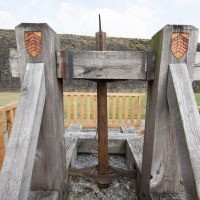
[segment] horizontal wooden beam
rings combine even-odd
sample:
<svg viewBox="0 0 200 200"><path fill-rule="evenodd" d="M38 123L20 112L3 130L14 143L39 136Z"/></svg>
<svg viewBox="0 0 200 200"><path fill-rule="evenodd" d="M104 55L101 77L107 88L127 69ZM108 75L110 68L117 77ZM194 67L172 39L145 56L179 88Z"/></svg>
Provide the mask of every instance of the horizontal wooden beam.
<svg viewBox="0 0 200 200"><path fill-rule="evenodd" d="M180 64L170 64L169 75L168 80L167 95L169 106L171 121L172 132L176 135L176 143L177 143L180 162L180 166L181 170L187 199L200 199L200 172L199 168L200 164L200 118L196 103L194 94L192 88L186 64L182 63Z"/></svg>
<svg viewBox="0 0 200 200"><path fill-rule="evenodd" d="M137 79L146 80L147 60L147 52L141 51L102 51L74 51L65 53L70 55L68 55L68 69L72 71L70 78L75 79L92 79L96 80L105 79L114 80L118 79L120 80L133 79Z"/></svg>
<svg viewBox="0 0 200 200"><path fill-rule="evenodd" d="M44 68L44 64L42 63L32 64L28 63L26 69L24 80L22 87L21 92L19 103L15 119L13 126L6 153L1 173L0 184L0 200L12 199L19 200L28 198L28 193L30 185L35 156L38 140L43 111L45 101L46 93L45 87Z"/></svg>

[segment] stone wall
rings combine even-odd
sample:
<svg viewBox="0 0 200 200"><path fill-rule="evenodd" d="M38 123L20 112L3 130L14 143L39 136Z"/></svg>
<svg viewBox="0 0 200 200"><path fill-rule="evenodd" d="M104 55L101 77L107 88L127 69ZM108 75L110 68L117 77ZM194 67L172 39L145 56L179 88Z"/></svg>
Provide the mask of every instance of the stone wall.
<svg viewBox="0 0 200 200"><path fill-rule="evenodd" d="M9 48L16 48L16 43L15 34L14 30L6 30L0 29L0 91L20 91L20 83L19 78L12 78L9 69ZM125 38L107 37L107 51L128 51L135 50L146 51L150 50L150 40L145 39ZM60 34L60 44L61 50L95 50L95 38L90 36L82 36L67 34ZM128 81L112 82L108 83L108 92L146 92L147 83L145 81L133 80ZM94 82L83 80L74 80L72 81L64 80L64 91L77 92L81 91L82 92L96 92L96 83ZM195 92L200 92L200 86L199 82L193 83ZM200 45L199 43L197 51L200 51Z"/></svg>

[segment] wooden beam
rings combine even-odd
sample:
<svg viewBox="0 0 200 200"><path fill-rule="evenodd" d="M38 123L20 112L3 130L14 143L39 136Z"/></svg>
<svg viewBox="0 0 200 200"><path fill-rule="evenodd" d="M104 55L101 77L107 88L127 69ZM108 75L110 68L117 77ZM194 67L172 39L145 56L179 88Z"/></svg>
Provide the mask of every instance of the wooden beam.
<svg viewBox="0 0 200 200"><path fill-rule="evenodd" d="M187 199L200 199L200 171L199 169L200 163L200 117L197 107L195 98L188 73L186 63L180 64L170 64L168 83L167 94L169 105L171 121L172 130L176 137L176 141L177 143L181 169L184 185L186 195Z"/></svg>
<svg viewBox="0 0 200 200"><path fill-rule="evenodd" d="M50 200L59 200L59 192L55 191L30 191L29 193L28 200L37 200L41 199Z"/></svg>
<svg viewBox="0 0 200 200"><path fill-rule="evenodd" d="M44 63L39 63L37 64L27 64L23 85L21 91L19 103L14 123L8 145L3 165L1 172L0 185L0 199L3 200L9 199L24 200L28 198L28 193L30 185L32 173L38 140L44 105L46 93L45 89L44 68Z"/></svg>
<svg viewBox="0 0 200 200"><path fill-rule="evenodd" d="M10 48L9 60L10 70L12 77L20 77L19 68L18 58L17 49L14 48Z"/></svg>
<svg viewBox="0 0 200 200"><path fill-rule="evenodd" d="M69 68L73 69L73 76L70 78L77 79L115 79L123 80L130 79L137 79L146 80L147 58L147 52L123 51L74 51L70 52L72 57L70 58L71 62L67 64Z"/></svg>
<svg viewBox="0 0 200 200"><path fill-rule="evenodd" d="M18 55L18 60L20 68L20 80L23 81L26 63L44 63L45 71L46 98L39 138L33 172L31 187L31 191L46 190L59 191L60 199L66 199L65 171L65 166L64 145L63 136L64 132L63 95L63 80L57 78L56 67L56 53L59 49L59 42L57 34L46 24L30 24L22 23L16 27L16 36ZM39 52L30 51L25 48L30 44L24 41L29 41L30 37L34 38L38 38L37 42L40 42L38 46Z"/></svg>
<svg viewBox="0 0 200 200"><path fill-rule="evenodd" d="M178 63L183 62L187 63L189 73L192 80L198 36L198 29L192 26L180 25L167 25L155 35L153 37L151 41L152 43L152 51L156 53L156 65L154 77L154 80L148 82L147 106L144 139L144 144L142 168L142 176L140 192L140 199L150 199L150 191L155 191L158 193L175 193L179 191L179 183L180 177L178 157L176 148L174 135L171 133L170 126L170 119L167 98L167 83L168 67L170 63ZM173 41L172 37L178 37L176 33L186 35L180 35L180 38L185 38L187 49L181 58L179 54L174 56L171 49L173 46Z"/></svg>

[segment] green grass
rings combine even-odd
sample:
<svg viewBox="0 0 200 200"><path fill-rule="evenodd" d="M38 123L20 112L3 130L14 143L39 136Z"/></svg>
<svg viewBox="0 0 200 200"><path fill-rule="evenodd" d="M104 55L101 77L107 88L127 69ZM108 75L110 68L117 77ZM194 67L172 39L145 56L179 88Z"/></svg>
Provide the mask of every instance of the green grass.
<svg viewBox="0 0 200 200"><path fill-rule="evenodd" d="M0 107L10 103L12 103L19 100L19 93L17 92L0 92Z"/></svg>

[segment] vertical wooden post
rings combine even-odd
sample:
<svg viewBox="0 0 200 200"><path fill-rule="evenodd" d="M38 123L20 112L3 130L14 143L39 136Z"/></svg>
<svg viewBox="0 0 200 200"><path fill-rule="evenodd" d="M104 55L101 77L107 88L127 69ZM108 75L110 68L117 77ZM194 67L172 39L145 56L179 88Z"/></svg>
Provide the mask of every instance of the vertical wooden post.
<svg viewBox="0 0 200 200"><path fill-rule="evenodd" d="M107 82L103 80L101 80L97 82L97 103L98 117L97 122L98 142L98 173L102 175L103 174L108 174L109 170L108 161L108 129L107 110ZM101 31L102 35L102 44L100 44L99 37L100 32L96 32L96 50L101 51L105 51L106 49L106 33ZM98 184L98 188L104 189L109 187L109 184Z"/></svg>
<svg viewBox="0 0 200 200"><path fill-rule="evenodd" d="M64 143L63 138L64 130L63 107L63 84L62 79L57 79L56 68L56 53L59 49L59 41L56 33L46 24L30 24L22 23L16 27L16 37L18 54L18 58L20 70L20 79L22 84L24 78L26 63L44 63L45 71L45 77L46 97L40 132L34 166L31 185L31 190L54 190L59 191L60 199L66 199L65 172L64 149Z"/></svg>
<svg viewBox="0 0 200 200"><path fill-rule="evenodd" d="M174 136L171 132L170 124L169 111L167 99L167 83L168 67L170 63L187 63L189 73L191 80L193 75L193 67L195 60L195 55L197 44L197 35L198 31L195 27L191 26L167 25L152 38L152 51L156 51L156 66L154 74L154 80L148 82L147 109L145 129L144 146L143 154L142 171L140 194L140 199L149 199L150 192L156 191L158 193L176 193L179 189L180 172L178 159Z"/></svg>
<svg viewBox="0 0 200 200"><path fill-rule="evenodd" d="M3 121L3 112L0 112L0 170L1 172L1 168L3 163L5 152L4 136L4 132Z"/></svg>

